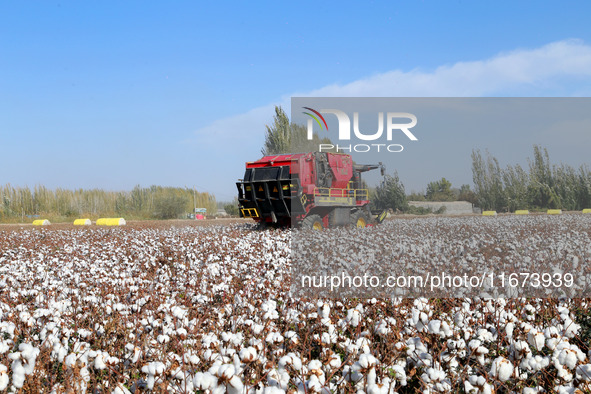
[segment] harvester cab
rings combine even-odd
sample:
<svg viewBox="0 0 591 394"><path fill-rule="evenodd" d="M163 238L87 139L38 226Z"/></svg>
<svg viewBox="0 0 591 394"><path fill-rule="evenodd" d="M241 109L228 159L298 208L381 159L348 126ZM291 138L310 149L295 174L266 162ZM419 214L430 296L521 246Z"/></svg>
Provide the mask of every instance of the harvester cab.
<svg viewBox="0 0 591 394"><path fill-rule="evenodd" d="M237 182L240 217L250 217L260 223L287 226L293 225L306 228L321 228L351 225L365 227L372 222L369 206L369 194L361 178L361 173L380 168L383 176L385 170L382 163L367 165L355 164L350 155L341 153L312 152L306 153L266 156L254 162L247 162L244 178ZM375 221L379 223L386 217L380 213Z"/></svg>

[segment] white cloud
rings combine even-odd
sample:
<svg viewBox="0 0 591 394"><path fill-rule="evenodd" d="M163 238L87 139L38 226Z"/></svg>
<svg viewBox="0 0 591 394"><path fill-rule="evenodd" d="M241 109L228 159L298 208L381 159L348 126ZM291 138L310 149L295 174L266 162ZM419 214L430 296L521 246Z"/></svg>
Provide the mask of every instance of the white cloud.
<svg viewBox="0 0 591 394"><path fill-rule="evenodd" d="M447 97L454 96L467 97L495 95L527 95L519 92L530 92L534 88L539 90L537 95L546 96L557 95L551 89L552 80L566 78L591 77L591 47L578 40L566 40L552 43L534 50L517 50L507 53L503 53L486 60L463 62L441 66L429 73L417 70L406 72L395 70L365 78L343 85L329 85L301 96L332 97L336 96L353 97L369 97L373 96L396 97Z"/></svg>

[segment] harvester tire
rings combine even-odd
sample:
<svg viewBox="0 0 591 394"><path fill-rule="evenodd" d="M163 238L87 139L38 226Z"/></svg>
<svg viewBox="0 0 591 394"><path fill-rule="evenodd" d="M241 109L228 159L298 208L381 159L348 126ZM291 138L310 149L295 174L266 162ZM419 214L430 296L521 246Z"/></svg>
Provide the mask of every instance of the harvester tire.
<svg viewBox="0 0 591 394"><path fill-rule="evenodd" d="M319 215L314 214L307 216L302 222L302 228L305 229L309 229L320 230L324 229L324 224L321 217Z"/></svg>
<svg viewBox="0 0 591 394"><path fill-rule="evenodd" d="M364 210L359 210L352 214L351 215L351 224L355 227L362 228L367 226L370 222L370 215Z"/></svg>

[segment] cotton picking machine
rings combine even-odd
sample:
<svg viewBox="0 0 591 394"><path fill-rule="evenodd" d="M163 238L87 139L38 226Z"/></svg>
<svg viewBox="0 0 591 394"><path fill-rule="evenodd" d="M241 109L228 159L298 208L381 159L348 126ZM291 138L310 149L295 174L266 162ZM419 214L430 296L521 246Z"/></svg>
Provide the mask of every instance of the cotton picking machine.
<svg viewBox="0 0 591 394"><path fill-rule="evenodd" d="M361 173L379 168L383 176L385 170L383 164L360 165L354 163L350 155L341 153L312 152L266 156L254 162L247 162L244 178L237 182L240 217L249 217L263 224L272 224L280 226L294 226L312 229L318 229L351 225L363 228L372 222L372 213L369 207L370 200L368 191L362 184ZM379 223L385 218L387 212L381 211L374 220Z"/></svg>

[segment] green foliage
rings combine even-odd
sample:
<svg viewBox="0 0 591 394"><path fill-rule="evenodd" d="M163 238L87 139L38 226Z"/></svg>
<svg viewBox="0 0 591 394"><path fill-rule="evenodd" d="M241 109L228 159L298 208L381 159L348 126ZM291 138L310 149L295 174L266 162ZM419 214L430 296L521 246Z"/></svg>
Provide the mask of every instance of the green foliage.
<svg viewBox="0 0 591 394"><path fill-rule="evenodd" d="M407 200L410 201L426 201L425 195L418 193L414 192L407 196Z"/></svg>
<svg viewBox="0 0 591 394"><path fill-rule="evenodd" d="M430 201L452 201L456 200L456 196L451 189L451 182L443 178L438 181L430 182L427 187L426 195L426 199Z"/></svg>
<svg viewBox="0 0 591 394"><path fill-rule="evenodd" d="M181 195L177 195L173 193L167 193L169 194L162 195L155 199L154 204L154 217L158 219L170 219L179 218L185 211L186 204L186 200Z"/></svg>
<svg viewBox="0 0 591 394"><path fill-rule="evenodd" d="M435 211L434 212L432 208L416 206L412 205L408 205L407 210L406 208L405 213L409 214L418 215L439 214L442 214L446 212L446 206L442 206Z"/></svg>
<svg viewBox="0 0 591 394"><path fill-rule="evenodd" d="M206 208L211 213L216 213L216 206L215 197L207 193L194 192L192 189L154 186L147 188L137 186L130 192L122 191L116 192L97 189L86 190L80 189L74 190L60 189L51 190L39 185L32 190L26 187L14 187L10 185L0 186L0 219L4 221L28 220L27 215L37 215L65 220L78 217L123 216L136 219L165 218L174 218L179 217L186 212L192 212L194 206Z"/></svg>
<svg viewBox="0 0 591 394"><path fill-rule="evenodd" d="M460 187L459 192L457 199L459 201L465 201L470 202L473 204L475 204L477 200L477 197L475 193L471 190L469 185L464 184Z"/></svg>
<svg viewBox="0 0 591 394"><path fill-rule="evenodd" d="M382 182L375 190L372 200L373 203L377 209L381 209L406 210L408 207L404 186L399 179L397 172L396 172L391 176L387 174Z"/></svg>
<svg viewBox="0 0 591 394"><path fill-rule="evenodd" d="M503 170L499 166L498 161L488 153L485 161L478 150L472 152L472 170L477 204L484 209L502 211L514 211L518 209L540 210L551 209L579 210L591 207L591 174L587 166L580 167L578 171L567 165L551 165L547 149L534 145L534 157L529 162L529 172L518 165L514 167L510 166Z"/></svg>
<svg viewBox="0 0 591 394"><path fill-rule="evenodd" d="M276 106L274 120L272 126L266 125L265 143L261 151L262 155L268 155L286 153L306 152L317 151L319 144L333 144L328 138L321 138L315 133L312 140L307 140L307 127L290 122L285 112L280 106Z"/></svg>
<svg viewBox="0 0 591 394"><path fill-rule="evenodd" d="M424 215L431 214L434 212L431 208L409 205L405 211L405 213L411 214L414 215Z"/></svg>
<svg viewBox="0 0 591 394"><path fill-rule="evenodd" d="M228 215L233 216L239 216L238 202L238 198L234 198L233 202L225 204L223 208Z"/></svg>

